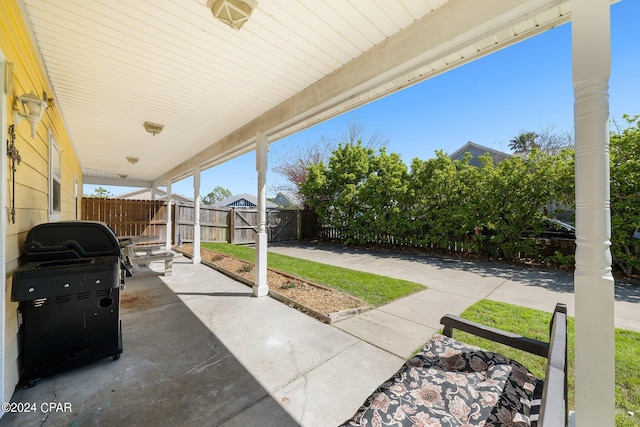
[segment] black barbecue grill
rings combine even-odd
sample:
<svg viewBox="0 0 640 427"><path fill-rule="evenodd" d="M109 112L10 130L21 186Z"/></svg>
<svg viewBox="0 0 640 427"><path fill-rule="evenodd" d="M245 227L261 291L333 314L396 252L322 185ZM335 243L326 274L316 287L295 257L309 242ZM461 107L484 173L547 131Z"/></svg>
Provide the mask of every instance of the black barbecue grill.
<svg viewBox="0 0 640 427"><path fill-rule="evenodd" d="M119 317L120 297L120 286L124 281L124 272L121 268L121 255L119 242L112 230L105 223L93 221L62 221L37 225L29 231L26 241L26 263L13 274L12 301L18 301L22 320L19 332L21 347L22 382L33 385L37 379L95 360L107 357L117 360L122 352L121 326Z"/></svg>

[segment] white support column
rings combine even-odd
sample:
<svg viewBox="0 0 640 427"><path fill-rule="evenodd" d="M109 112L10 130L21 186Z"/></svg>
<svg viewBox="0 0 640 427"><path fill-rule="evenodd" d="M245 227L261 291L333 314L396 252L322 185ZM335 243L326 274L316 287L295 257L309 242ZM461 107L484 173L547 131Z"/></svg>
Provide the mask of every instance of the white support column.
<svg viewBox="0 0 640 427"><path fill-rule="evenodd" d="M150 190L150 197L152 201L155 201L156 199L156 189L155 187L151 187Z"/></svg>
<svg viewBox="0 0 640 427"><path fill-rule="evenodd" d="M200 235L200 187L201 169L199 165L194 168L194 219L193 242L193 255L192 262L196 264L201 262L200 241L201 236Z"/></svg>
<svg viewBox="0 0 640 427"><path fill-rule="evenodd" d="M576 268L574 277L575 293L575 394L576 425L580 427L613 427L615 420L615 352L614 329L614 281L611 273L610 224L609 127L608 83L610 74L610 0L581 0L572 2L572 30L574 105L576 169Z"/></svg>
<svg viewBox="0 0 640 427"><path fill-rule="evenodd" d="M258 215L259 213L257 240L256 241L256 257L255 268L256 272L255 283L253 289L253 295L259 297L268 295L269 288L267 282L267 244L266 221L266 179L268 152L268 139L266 135L259 132L256 136L256 169L258 173Z"/></svg>
<svg viewBox="0 0 640 427"><path fill-rule="evenodd" d="M166 188L167 188L166 195L167 212L166 233L166 250L170 250L172 246L172 232L173 234L172 225L172 211L171 207L172 203L172 190L171 188L172 184L170 180L168 180Z"/></svg>

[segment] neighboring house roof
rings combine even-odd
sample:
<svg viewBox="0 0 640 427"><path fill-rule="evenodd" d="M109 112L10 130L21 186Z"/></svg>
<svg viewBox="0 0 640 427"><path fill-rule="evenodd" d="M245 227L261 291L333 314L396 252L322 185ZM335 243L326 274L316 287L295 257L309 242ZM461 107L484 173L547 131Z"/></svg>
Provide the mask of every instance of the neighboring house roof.
<svg viewBox="0 0 640 427"><path fill-rule="evenodd" d="M213 206L218 207L230 207L253 208L257 208L257 197L246 193L241 193L243 194L234 195L219 201L213 204ZM277 209L278 205L274 203L267 200L266 203L266 209Z"/></svg>
<svg viewBox="0 0 640 427"><path fill-rule="evenodd" d="M110 198L117 199L142 200L152 200L151 193L151 189L147 188L143 188L141 189L132 191L124 193L110 197ZM187 197L180 194L172 193L171 197L173 201L181 202L186 203L193 203L193 199ZM155 200L165 200L167 195L165 191L159 189L155 189Z"/></svg>
<svg viewBox="0 0 640 427"><path fill-rule="evenodd" d="M273 202L282 207L293 207L298 208L302 207L302 201L300 197L296 194L287 192L286 193L280 192L273 200Z"/></svg>
<svg viewBox="0 0 640 427"><path fill-rule="evenodd" d="M488 153L493 159L495 165L512 156L511 155L503 152L480 145L470 141L449 156L453 160L462 161L468 151L472 155L472 159L469 162L470 165L478 167L483 166L478 157Z"/></svg>

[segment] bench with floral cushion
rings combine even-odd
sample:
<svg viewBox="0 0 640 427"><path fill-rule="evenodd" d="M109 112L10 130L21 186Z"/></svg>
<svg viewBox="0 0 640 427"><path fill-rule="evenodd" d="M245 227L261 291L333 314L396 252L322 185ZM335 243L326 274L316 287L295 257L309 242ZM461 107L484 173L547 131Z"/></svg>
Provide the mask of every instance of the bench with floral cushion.
<svg viewBox="0 0 640 427"><path fill-rule="evenodd" d="M436 334L420 352L406 362L400 370L371 394L351 419L342 426L486 426L530 426L545 427L566 426L567 420L567 362L567 331L566 306L558 303L552 316L549 342L543 342L492 328L454 316L448 315L440 319L444 327L443 335ZM454 328L547 358L546 378L538 379L518 362L498 354L465 344L452 338Z"/></svg>

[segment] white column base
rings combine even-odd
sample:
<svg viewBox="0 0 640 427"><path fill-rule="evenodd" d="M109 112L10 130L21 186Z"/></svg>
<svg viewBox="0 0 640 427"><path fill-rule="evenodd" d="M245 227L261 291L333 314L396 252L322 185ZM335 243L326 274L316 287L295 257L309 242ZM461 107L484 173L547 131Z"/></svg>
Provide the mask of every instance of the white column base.
<svg viewBox="0 0 640 427"><path fill-rule="evenodd" d="M194 235L192 261L193 264L197 264L201 263L201 255L200 238L199 233L194 233ZM199 230L200 226L198 222L195 229Z"/></svg>
<svg viewBox="0 0 640 427"><path fill-rule="evenodd" d="M598 427L613 426L615 417L615 344L614 321L614 281L610 273L601 271L581 271L587 270L577 265L575 274L575 397L576 425Z"/></svg>
<svg viewBox="0 0 640 427"><path fill-rule="evenodd" d="M253 296L256 297L264 297L269 295L269 291L268 287L264 286L260 287L254 285L252 289L253 291Z"/></svg>
<svg viewBox="0 0 640 427"><path fill-rule="evenodd" d="M267 280L267 242L268 238L267 233L263 232L257 234L256 246L255 281L253 288L253 296L258 297L268 296L269 290Z"/></svg>

